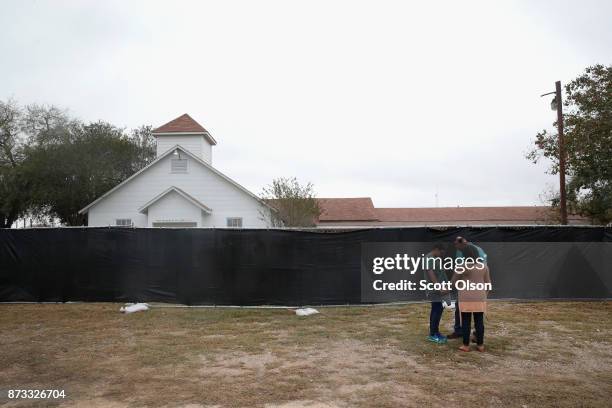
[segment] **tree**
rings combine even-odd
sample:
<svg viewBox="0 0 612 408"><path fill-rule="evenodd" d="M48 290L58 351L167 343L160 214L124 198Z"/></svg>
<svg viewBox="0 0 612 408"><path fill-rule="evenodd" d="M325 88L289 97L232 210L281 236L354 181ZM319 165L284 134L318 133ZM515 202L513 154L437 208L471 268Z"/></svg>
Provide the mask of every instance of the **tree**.
<svg viewBox="0 0 612 408"><path fill-rule="evenodd" d="M76 125L77 121L70 118L67 111L52 105L44 105L32 104L25 107L21 124L21 130L28 138L28 144L33 145L45 145L65 142L68 135L67 129L72 125Z"/></svg>
<svg viewBox="0 0 612 408"><path fill-rule="evenodd" d="M23 139L20 134L20 129L23 112L17 103L13 99L6 102L0 101L0 228L10 228L15 221L27 210L27 185L22 173L23 153Z"/></svg>
<svg viewBox="0 0 612 408"><path fill-rule="evenodd" d="M153 127L150 125L146 125L132 130L130 136L131 140L136 145L137 153L134 164L137 170L144 167L154 160L156 156L156 141L152 134Z"/></svg>
<svg viewBox="0 0 612 408"><path fill-rule="evenodd" d="M152 126L141 126L128 133L123 129L102 121L86 124L70 116L66 110L52 105L33 104L23 107L13 100L0 103L0 227L8 228L20 217L26 215L43 221L58 217L62 223L70 225L84 225L85 217L78 214L79 210L151 162L156 156L155 143L151 132Z"/></svg>
<svg viewBox="0 0 612 408"><path fill-rule="evenodd" d="M301 185L295 177L293 178L280 178L274 179L270 185L264 187L261 195L263 200L277 211L263 214L261 215L273 226L278 227L282 226L287 227L310 227L315 226L315 221L321 213L321 210L315 195L312 183Z"/></svg>
<svg viewBox="0 0 612 408"><path fill-rule="evenodd" d="M101 195L126 179L145 165L150 155L149 149L143 151L139 145L120 128L106 122L99 121L87 124L73 122L61 135L60 142L48 140L44 143L30 146L26 149L27 158L26 167L28 179L32 181L33 187L31 191L33 201L38 208L47 208L51 215L57 216L63 223L70 225L85 225L86 216L77 213L80 209L96 199Z"/></svg>
<svg viewBox="0 0 612 408"><path fill-rule="evenodd" d="M566 170L568 178L567 188L568 210L584 215L603 225L612 222L612 66L597 65L587 67L584 73L565 86L564 119L566 158ZM535 163L543 157L552 161L549 173L558 174L559 169L558 138L557 134L544 130L536 135L535 148L526 156ZM552 206L558 206L559 200L558 195L551 199Z"/></svg>

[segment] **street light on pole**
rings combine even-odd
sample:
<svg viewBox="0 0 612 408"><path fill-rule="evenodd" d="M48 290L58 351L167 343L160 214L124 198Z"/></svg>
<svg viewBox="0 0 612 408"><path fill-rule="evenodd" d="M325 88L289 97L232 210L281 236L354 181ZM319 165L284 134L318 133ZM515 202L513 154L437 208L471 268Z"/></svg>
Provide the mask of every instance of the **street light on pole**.
<svg viewBox="0 0 612 408"><path fill-rule="evenodd" d="M565 178L565 152L563 126L562 97L561 88L561 82L556 80L556 91L541 95L541 97L548 95L555 94L555 98L551 101L551 109L557 111L558 142L559 162L560 190L560 202L561 224L567 225L566 187Z"/></svg>

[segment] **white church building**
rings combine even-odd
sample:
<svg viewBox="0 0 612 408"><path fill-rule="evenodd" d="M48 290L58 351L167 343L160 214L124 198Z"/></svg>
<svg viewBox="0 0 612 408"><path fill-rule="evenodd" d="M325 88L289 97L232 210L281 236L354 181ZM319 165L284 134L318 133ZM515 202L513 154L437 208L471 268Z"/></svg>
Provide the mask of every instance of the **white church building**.
<svg viewBox="0 0 612 408"><path fill-rule="evenodd" d="M209 132L187 114L185 114L153 130L157 145L157 156L154 161L79 211L83 214L87 214L89 226L175 227L263 228L267 227L267 215L271 209L254 194L216 169L212 165L212 149L216 142Z"/></svg>

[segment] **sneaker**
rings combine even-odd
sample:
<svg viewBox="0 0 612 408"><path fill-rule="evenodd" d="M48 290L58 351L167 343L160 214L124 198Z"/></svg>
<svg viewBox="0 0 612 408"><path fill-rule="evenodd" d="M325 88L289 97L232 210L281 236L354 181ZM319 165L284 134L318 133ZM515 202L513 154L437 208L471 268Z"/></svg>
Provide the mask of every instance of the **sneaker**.
<svg viewBox="0 0 612 408"><path fill-rule="evenodd" d="M430 342L438 344L442 344L446 343L446 339L445 337L443 341L438 335L434 335L436 336L427 336L427 340L432 341Z"/></svg>
<svg viewBox="0 0 612 408"><path fill-rule="evenodd" d="M437 334L436 337L438 338L438 342L441 344L446 344L447 342L447 337L443 335L439 334Z"/></svg>

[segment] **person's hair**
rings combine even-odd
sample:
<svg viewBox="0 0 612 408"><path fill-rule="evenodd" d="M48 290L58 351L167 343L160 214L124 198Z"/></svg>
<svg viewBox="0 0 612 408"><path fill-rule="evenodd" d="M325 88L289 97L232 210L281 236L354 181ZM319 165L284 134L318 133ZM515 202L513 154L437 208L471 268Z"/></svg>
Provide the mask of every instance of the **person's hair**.
<svg viewBox="0 0 612 408"><path fill-rule="evenodd" d="M469 245L462 249L462 252L465 258L470 258L474 259L478 258L479 255L477 250L474 246L470 245Z"/></svg>
<svg viewBox="0 0 612 408"><path fill-rule="evenodd" d="M435 242L432 248L435 249L441 250L445 250L445 246L444 244L440 242Z"/></svg>
<svg viewBox="0 0 612 408"><path fill-rule="evenodd" d="M456 237L454 242L457 243L466 243L468 242L464 237L458 236Z"/></svg>

